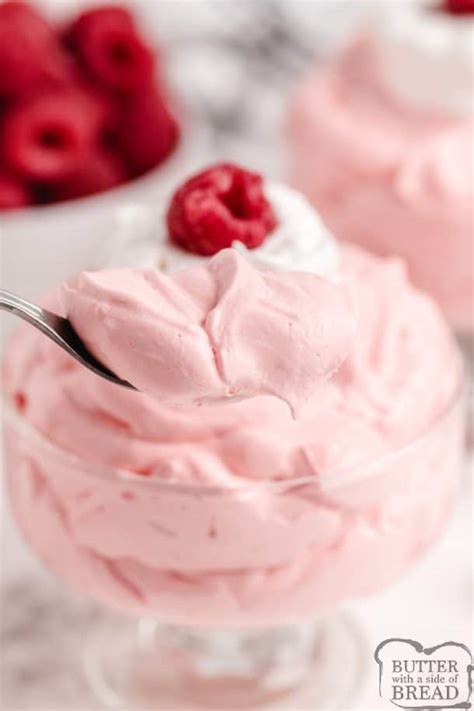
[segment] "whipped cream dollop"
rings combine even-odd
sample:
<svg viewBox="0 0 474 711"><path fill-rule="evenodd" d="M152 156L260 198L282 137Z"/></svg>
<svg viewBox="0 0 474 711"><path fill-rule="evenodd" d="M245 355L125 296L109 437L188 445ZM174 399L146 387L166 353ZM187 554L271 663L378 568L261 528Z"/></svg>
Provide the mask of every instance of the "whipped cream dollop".
<svg viewBox="0 0 474 711"><path fill-rule="evenodd" d="M62 287L65 310L74 327L94 355L114 372L141 391L150 393L161 402L173 405L186 405L273 394L288 403L296 414L317 390L319 384L338 370L350 351L355 328L355 320L346 294L342 288L313 274L257 269L235 250L227 248L202 264L168 275L156 269L130 269L86 272Z"/></svg>
<svg viewBox="0 0 474 711"><path fill-rule="evenodd" d="M281 269L291 269L310 272L326 278L333 277L337 270L339 256L336 242L314 209L300 193L282 184L268 181L265 186L265 193L277 218L277 226L260 246L250 250L241 242L234 242L233 248L245 253L254 261L264 268ZM165 272L172 272L204 261L209 258L186 252L168 238L159 243L159 265Z"/></svg>
<svg viewBox="0 0 474 711"><path fill-rule="evenodd" d="M271 204L278 222L277 226L259 248L248 250L244 244L236 242L232 245L235 250L246 254L251 261L262 268L295 270L309 272L325 278L337 277L339 262L339 249L336 241L325 226L316 211L300 193L280 183L269 181L265 185L265 193ZM167 274L208 262L209 257L188 252L170 240L166 231L165 206L157 210L137 205L123 207L118 214L118 227L98 266L107 268L130 267L158 267Z"/></svg>
<svg viewBox="0 0 474 711"><path fill-rule="evenodd" d="M402 102L424 110L432 110L462 116L471 116L474 112L473 90L474 82L474 16L455 16L441 10L433 0L408 0L403 2L381 3L371 12L370 28L380 60L380 69L383 81L396 98Z"/></svg>

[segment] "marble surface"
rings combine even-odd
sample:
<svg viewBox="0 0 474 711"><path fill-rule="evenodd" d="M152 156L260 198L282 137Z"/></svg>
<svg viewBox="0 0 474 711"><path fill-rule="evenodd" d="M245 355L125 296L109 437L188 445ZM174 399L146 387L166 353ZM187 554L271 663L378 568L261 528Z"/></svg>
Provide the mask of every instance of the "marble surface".
<svg viewBox="0 0 474 711"><path fill-rule="evenodd" d="M150 31L159 33L168 49L169 73L196 117L210 128L209 161L216 157L234 158L277 177L284 173L284 153L279 142L285 98L293 80L314 57L322 56L346 34L362 4L337 0L304 2L140 2L134 4L142 14ZM86 686L81 665L81 649L85 638L100 613L93 604L82 601L43 571L21 542L4 507L1 564L0 708L5 711L92 711L98 708ZM472 475L472 461L466 463L466 480L455 517L440 543L405 579L381 596L350 606L364 634L367 675L351 708L367 711L390 707L377 694L377 668L373 660L373 650L380 641L391 636L408 636L429 646L452 638L472 646L472 494L469 482ZM73 9L77 3L46 0L42 3L55 9Z"/></svg>

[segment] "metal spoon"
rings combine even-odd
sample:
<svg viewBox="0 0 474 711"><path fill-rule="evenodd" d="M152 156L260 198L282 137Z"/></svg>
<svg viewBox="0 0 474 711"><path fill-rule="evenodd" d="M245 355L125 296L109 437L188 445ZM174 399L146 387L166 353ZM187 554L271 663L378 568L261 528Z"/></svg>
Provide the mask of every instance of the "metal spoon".
<svg viewBox="0 0 474 711"><path fill-rule="evenodd" d="M114 383L133 390L137 389L128 382L119 378L111 371L97 360L88 350L68 319L59 316L7 291L0 289L0 309L11 313L28 322L43 333L84 366L98 375Z"/></svg>

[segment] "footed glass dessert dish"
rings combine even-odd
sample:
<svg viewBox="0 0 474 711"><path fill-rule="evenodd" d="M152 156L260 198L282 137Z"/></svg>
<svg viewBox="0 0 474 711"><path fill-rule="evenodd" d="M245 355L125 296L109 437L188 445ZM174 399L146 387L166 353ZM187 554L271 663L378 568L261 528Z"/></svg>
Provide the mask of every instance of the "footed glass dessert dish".
<svg viewBox="0 0 474 711"><path fill-rule="evenodd" d="M104 614L102 623L89 632L84 649L84 668L97 696L107 706L130 708L188 708L191 701L195 707L290 708L307 702L313 709L345 708L361 685L365 655L361 634L351 620L337 613L340 602L377 591L399 578L438 537L450 513L458 484L464 425L462 386L461 380L445 409L428 430L405 446L360 465L319 478L305 476L285 481L244 481L234 488L188 485L153 480L119 468L97 466L54 445L22 415L14 404L5 402L6 473L12 505L21 530L42 561L78 591L125 615Z"/></svg>
<svg viewBox="0 0 474 711"><path fill-rule="evenodd" d="M348 708L362 686L364 654L362 636L353 623L338 612L342 603L377 592L398 579L437 538L449 515L457 491L464 437L463 376L459 351L438 309L427 296L411 287L402 262L377 258L353 247L340 248L301 196L228 162L210 167L179 186L148 250L117 255L126 268L81 273L49 297L44 306L66 318L99 362L138 389L134 392L97 377L28 325L13 337L5 358L5 446L8 487L18 524L39 558L73 588L125 617L106 615L87 637L84 668L96 694L106 705L128 709L173 708Z"/></svg>

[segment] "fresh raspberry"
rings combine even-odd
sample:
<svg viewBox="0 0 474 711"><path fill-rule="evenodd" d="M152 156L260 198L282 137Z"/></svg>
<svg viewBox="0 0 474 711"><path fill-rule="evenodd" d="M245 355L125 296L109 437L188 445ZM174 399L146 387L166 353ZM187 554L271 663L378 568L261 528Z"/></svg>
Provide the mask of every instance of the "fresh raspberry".
<svg viewBox="0 0 474 711"><path fill-rule="evenodd" d="M33 89L37 91L44 84L64 83L68 79L69 73L68 59L61 50L53 30L35 9L26 3L18 2L7 2L0 5L0 95L8 97L23 95Z"/></svg>
<svg viewBox="0 0 474 711"><path fill-rule="evenodd" d="M83 12L66 32L66 45L76 53L86 71L100 83L111 89L126 92L149 86L152 82L154 71L154 54L141 38L134 25L132 17L125 9L112 6L105 6Z"/></svg>
<svg viewBox="0 0 474 711"><path fill-rule="evenodd" d="M157 90L132 96L125 107L120 134L120 145L129 163L132 175L139 175L153 168L163 161L174 150L179 138L179 128L164 99Z"/></svg>
<svg viewBox="0 0 474 711"><path fill-rule="evenodd" d="M117 136L120 130L123 112L123 101L118 97L106 91L94 82L86 81L82 77L76 81L76 87L91 104L91 110L95 105L96 113L97 125L99 129L98 142L98 148L102 148L108 152L118 152L119 148Z"/></svg>
<svg viewBox="0 0 474 711"><path fill-rule="evenodd" d="M80 167L83 155L88 152L97 140L104 118L102 105L93 96L77 90L67 90L36 97L16 106L6 115L3 128L2 146L6 162L12 170L28 179L38 181L49 181L60 180L74 173Z"/></svg>
<svg viewBox="0 0 474 711"><path fill-rule="evenodd" d="M444 0L443 9L447 12L456 15L461 15L470 14L474 13L474 0Z"/></svg>
<svg viewBox="0 0 474 711"><path fill-rule="evenodd" d="M31 203L31 197L27 188L15 177L3 172L0 175L0 210L8 210L23 207Z"/></svg>
<svg viewBox="0 0 474 711"><path fill-rule="evenodd" d="M81 165L77 172L58 185L55 194L55 200L67 200L81 197L104 191L113 187L124 181L125 177L125 170L119 159L115 156L101 153L93 153L91 152L81 160Z"/></svg>
<svg viewBox="0 0 474 711"><path fill-rule="evenodd" d="M168 228L171 239L190 252L206 255L212 255L223 249L231 246L234 241L241 241L250 249L258 247L278 224L272 208L264 194L262 177L258 174L250 172L236 165L223 163L213 166L193 177L181 186L173 196L167 215Z"/></svg>
<svg viewBox="0 0 474 711"><path fill-rule="evenodd" d="M71 49L76 49L78 45L90 31L94 29L97 25L104 26L124 28L134 30L135 26L134 20L132 15L127 8L114 5L105 5L83 11L65 30L64 37L66 43Z"/></svg>
<svg viewBox="0 0 474 711"><path fill-rule="evenodd" d="M56 202L57 201L56 192L55 188L58 187L53 183L47 183L38 182L34 183L31 183L31 188L33 196L33 204L38 205L44 205Z"/></svg>

